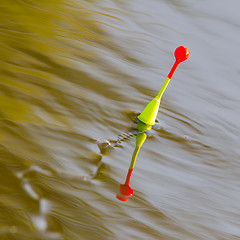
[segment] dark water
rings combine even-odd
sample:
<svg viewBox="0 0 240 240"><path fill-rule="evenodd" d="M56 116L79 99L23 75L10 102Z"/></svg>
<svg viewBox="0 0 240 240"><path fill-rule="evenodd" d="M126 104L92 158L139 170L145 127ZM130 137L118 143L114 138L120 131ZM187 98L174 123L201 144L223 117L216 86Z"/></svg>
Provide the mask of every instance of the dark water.
<svg viewBox="0 0 240 240"><path fill-rule="evenodd" d="M0 122L0 240L45 239L51 240L144 239L190 240L195 239L219 240L240 239L240 170L239 124L240 120L240 75L239 54L240 30L239 0L219 1L215 0L203 1L159 1L121 1L9 0L0 0ZM125 204L114 197L126 175L135 143L134 138L122 143L120 147L109 148L101 153L97 144L117 139L118 135L128 131L132 124L132 119L158 92L174 60L173 51L178 45L184 45L190 49L190 59L180 65L163 97L158 118L160 122L140 151L131 182L136 194Z"/></svg>

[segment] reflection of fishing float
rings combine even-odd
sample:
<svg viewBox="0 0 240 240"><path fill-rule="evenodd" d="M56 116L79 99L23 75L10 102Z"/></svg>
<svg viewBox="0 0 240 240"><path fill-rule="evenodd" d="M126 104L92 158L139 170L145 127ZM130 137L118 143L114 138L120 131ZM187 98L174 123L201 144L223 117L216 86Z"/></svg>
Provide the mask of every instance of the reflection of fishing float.
<svg viewBox="0 0 240 240"><path fill-rule="evenodd" d="M181 46L177 48L176 49L174 53L176 59L174 64L168 75L157 96L149 103L138 117L138 122L137 126L139 133L136 137L136 145L132 158L126 179L125 183L120 185L120 194L117 195L117 198L122 201L128 201L129 199L128 197L132 197L134 190L129 186L131 177L135 164L138 153L147 136L147 131L149 131L155 123L160 104L161 98L179 63L186 61L190 54L188 49L182 46Z"/></svg>

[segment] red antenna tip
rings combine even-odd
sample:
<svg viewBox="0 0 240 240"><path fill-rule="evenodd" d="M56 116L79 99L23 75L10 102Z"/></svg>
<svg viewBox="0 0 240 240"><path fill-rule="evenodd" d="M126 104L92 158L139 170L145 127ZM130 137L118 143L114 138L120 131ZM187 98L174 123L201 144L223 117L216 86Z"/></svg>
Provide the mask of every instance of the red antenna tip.
<svg viewBox="0 0 240 240"><path fill-rule="evenodd" d="M188 49L187 48L183 46L178 46L180 47L177 47L174 53L176 60L176 61L181 62L182 62L188 59L190 53Z"/></svg>
<svg viewBox="0 0 240 240"><path fill-rule="evenodd" d="M123 184L120 184L120 192L123 196L128 197L132 196L134 191L129 185L130 184L125 184L127 183Z"/></svg>

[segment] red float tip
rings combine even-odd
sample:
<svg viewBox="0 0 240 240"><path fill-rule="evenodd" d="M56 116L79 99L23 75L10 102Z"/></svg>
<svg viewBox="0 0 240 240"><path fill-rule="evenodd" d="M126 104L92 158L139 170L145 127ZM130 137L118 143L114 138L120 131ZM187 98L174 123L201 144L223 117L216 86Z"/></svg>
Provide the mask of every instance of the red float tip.
<svg viewBox="0 0 240 240"><path fill-rule="evenodd" d="M121 184L120 187L120 192L123 196L128 197L132 196L134 191L129 185L125 183L126 184Z"/></svg>
<svg viewBox="0 0 240 240"><path fill-rule="evenodd" d="M179 64L180 63L188 59L190 53L188 49L187 48L183 46L178 46L180 47L177 47L174 53L176 60L171 70L168 75L168 78L171 79L176 69Z"/></svg>
<svg viewBox="0 0 240 240"><path fill-rule="evenodd" d="M129 169L126 179L125 183L124 184L120 184L120 192L123 196L128 197L132 196L134 191L130 186L129 187L131 176L133 171L133 167L132 169Z"/></svg>
<svg viewBox="0 0 240 240"><path fill-rule="evenodd" d="M188 49L187 48L183 46L178 46L180 47L177 47L174 53L175 57L177 62L182 62L188 59L190 53Z"/></svg>

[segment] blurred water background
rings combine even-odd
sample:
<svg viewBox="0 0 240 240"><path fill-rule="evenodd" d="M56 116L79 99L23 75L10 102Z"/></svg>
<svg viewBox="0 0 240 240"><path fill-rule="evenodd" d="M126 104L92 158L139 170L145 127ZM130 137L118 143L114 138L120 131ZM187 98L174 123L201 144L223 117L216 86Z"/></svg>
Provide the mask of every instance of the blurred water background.
<svg viewBox="0 0 240 240"><path fill-rule="evenodd" d="M121 0L67 0L0 0L0 240L111 240L115 239L218 240L240 239L240 150L239 139L240 107L240 71L239 56L240 30L239 0L222 1L172 0L125 1ZM124 142L118 147L99 148L100 144L116 140L119 134L129 131L134 118L158 92L174 61L173 52L178 45L189 47L190 58L180 65L163 96L158 117L159 123L141 149L131 181L136 194L126 203L120 202L115 196L119 189L119 184L124 182L135 145L135 139Z"/></svg>

